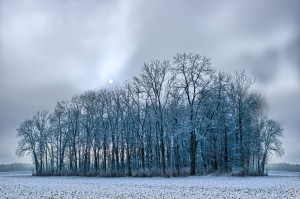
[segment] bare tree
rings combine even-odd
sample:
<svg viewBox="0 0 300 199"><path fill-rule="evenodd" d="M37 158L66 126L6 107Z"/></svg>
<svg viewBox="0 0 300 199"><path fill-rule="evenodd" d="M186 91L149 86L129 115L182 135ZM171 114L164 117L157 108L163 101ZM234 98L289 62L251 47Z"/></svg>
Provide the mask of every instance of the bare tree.
<svg viewBox="0 0 300 199"><path fill-rule="evenodd" d="M280 140L283 136L283 130L278 122L272 119L269 119L265 121L263 131L262 129L261 136L262 146L263 152L262 150L263 155L261 163L261 169L262 175L264 173L266 161L269 155L273 154L274 153L279 156L282 156L284 153L284 149L283 149L281 140Z"/></svg>
<svg viewBox="0 0 300 199"><path fill-rule="evenodd" d="M251 77L247 76L244 70L243 71L235 73L232 80L231 87L229 91L229 95L231 100L234 112L233 113L235 120L235 147L234 145L235 151L235 156L234 154L235 159L234 163L236 168L241 169L245 173L246 167L247 158L245 154L245 147L247 144L244 137L247 132L245 129L246 116L248 113L246 109L246 100L250 92L250 88L254 81Z"/></svg>
<svg viewBox="0 0 300 199"><path fill-rule="evenodd" d="M36 133L37 131L38 137L38 156L40 164L39 163L40 169L39 167L40 175L43 171L47 172L48 162L47 152L48 138L47 133L48 135L48 127L49 129L48 123L49 119L49 115L47 111L39 111L34 115L33 120Z"/></svg>
<svg viewBox="0 0 300 199"><path fill-rule="evenodd" d="M39 168L40 163L38 157L38 140L39 140L38 136L39 136L35 130L35 128L34 123L32 119L27 119L29 120L26 120L20 124L17 130L17 137L20 139L16 150L16 154L19 156L24 156L24 154L28 154L28 155L32 156L34 162L35 168L35 173L37 174L41 173L39 171L40 166Z"/></svg>
<svg viewBox="0 0 300 199"><path fill-rule="evenodd" d="M196 125L196 117L199 113L201 104L204 98L209 91L211 86L212 78L214 70L211 66L210 60L204 56L200 56L199 54L187 54L178 54L174 58L174 64L172 68L173 74L178 76L178 86L182 91L184 93L186 102L189 109L189 123L190 145L190 175L196 175L196 154L197 148Z"/></svg>
<svg viewBox="0 0 300 199"><path fill-rule="evenodd" d="M162 166L163 175L166 175L166 162L165 147L165 143L164 136L165 138L164 123L164 107L168 99L167 93L169 88L166 86L169 84L168 77L168 72L170 68L170 63L167 61L159 62L161 61L153 61L149 64L145 64L139 77L135 77L134 79L138 86L141 87L148 96L155 114L156 122L156 131L159 139L157 140L160 144L159 149L160 147L160 154L159 158Z"/></svg>

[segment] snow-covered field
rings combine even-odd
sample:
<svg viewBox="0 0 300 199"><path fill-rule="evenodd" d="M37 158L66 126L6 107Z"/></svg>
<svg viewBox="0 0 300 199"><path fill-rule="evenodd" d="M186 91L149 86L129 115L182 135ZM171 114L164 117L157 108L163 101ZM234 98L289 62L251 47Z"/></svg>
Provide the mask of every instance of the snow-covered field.
<svg viewBox="0 0 300 199"><path fill-rule="evenodd" d="M272 172L268 177L240 177L222 176L218 177L208 176L186 177L174 178L162 178L158 177L148 178L134 178L130 177L116 178L84 177L32 177L30 172L0 172L0 198L93 198L185 198L189 199L196 198L287 198L300 199L300 173L296 173Z"/></svg>

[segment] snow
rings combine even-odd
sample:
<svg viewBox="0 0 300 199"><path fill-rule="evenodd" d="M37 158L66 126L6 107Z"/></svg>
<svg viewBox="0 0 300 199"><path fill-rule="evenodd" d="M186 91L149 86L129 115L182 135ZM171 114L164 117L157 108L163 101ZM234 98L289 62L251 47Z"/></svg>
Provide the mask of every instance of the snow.
<svg viewBox="0 0 300 199"><path fill-rule="evenodd" d="M61 177L56 176L50 177L41 177L31 176L31 172L0 172L0 198L94 198L186 198L190 199L195 198L294 198L300 198L300 173L294 173L272 172L269 176L261 177L242 177L220 176L202 176L190 177L168 178L157 177L149 178L136 178L130 177L114 178L92 177L69 177L65 176Z"/></svg>

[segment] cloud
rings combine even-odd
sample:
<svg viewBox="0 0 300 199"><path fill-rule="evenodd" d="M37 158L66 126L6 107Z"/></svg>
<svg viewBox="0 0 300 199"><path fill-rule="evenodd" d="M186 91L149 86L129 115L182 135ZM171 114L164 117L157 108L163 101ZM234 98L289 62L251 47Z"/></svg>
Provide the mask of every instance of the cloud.
<svg viewBox="0 0 300 199"><path fill-rule="evenodd" d="M299 78L299 82L300 80L300 47L300 30L297 35L290 41L286 49L286 53L285 51L288 60L291 64L294 67L298 70Z"/></svg>
<svg viewBox="0 0 300 199"><path fill-rule="evenodd" d="M242 62L247 63L247 68L251 74L255 76L256 79L260 82L264 84L266 84L270 83L277 74L279 67L279 52L274 49L271 49L267 50L261 54L250 53L246 54L240 58Z"/></svg>
<svg viewBox="0 0 300 199"><path fill-rule="evenodd" d="M136 45L133 39L134 33L130 17L130 9L128 1L113 1L109 3L105 3L105 1L86 1L85 3L76 1L6 1L2 1L1 12L1 48L3 53L1 57L2 70L3 74L7 74L1 82L8 82L12 85L18 83L9 81L12 77L23 83L22 86L30 86L38 84L47 84L53 82L66 82L71 83L82 89L96 88L101 86L111 77L118 77L127 60L134 51Z"/></svg>

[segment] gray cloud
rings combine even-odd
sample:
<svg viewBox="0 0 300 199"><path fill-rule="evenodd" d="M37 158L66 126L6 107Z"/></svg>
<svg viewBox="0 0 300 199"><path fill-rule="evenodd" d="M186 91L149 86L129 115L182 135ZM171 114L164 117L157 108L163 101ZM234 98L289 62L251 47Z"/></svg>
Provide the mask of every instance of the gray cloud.
<svg viewBox="0 0 300 199"><path fill-rule="evenodd" d="M289 42L289 44L286 49L286 54L287 58L294 67L298 70L299 76L299 82L300 80L300 47L300 30L297 35Z"/></svg>
<svg viewBox="0 0 300 199"><path fill-rule="evenodd" d="M252 53L245 53L247 54L241 56L240 61L242 63L247 63L247 68L248 70L260 83L267 84L271 82L277 74L278 70L280 66L279 59L279 52L275 49L269 49L260 54Z"/></svg>
<svg viewBox="0 0 300 199"><path fill-rule="evenodd" d="M88 1L84 3L73 1L3 1L1 8L2 18L1 29L1 48L3 52L1 62L11 67L4 67L4 74L8 74L7 79L13 77L26 85L42 84L46 84L50 82L67 82L72 84L81 89L93 88L103 85L110 76L118 77L121 74L115 74L121 70L122 65L126 62L128 56L133 52L135 44L131 37L132 32L129 32L130 20L129 12L127 4L120 1L108 3L96 1ZM29 76L23 76L29 72L33 73ZM15 73L17 67L19 72Z"/></svg>
<svg viewBox="0 0 300 199"><path fill-rule="evenodd" d="M224 3L217 1L188 1L180 0L158 1L131 1L127 0L99 1L94 0L80 1L63 0L47 1L30 0L26 1L2 0L0 4L0 120L0 131L1 141L6 139L15 144L9 145L16 146L16 142L12 135L16 134L15 130L21 120L31 116L35 111L42 109L52 110L56 101L63 99L69 99L75 94L79 94L85 90L108 86L107 79L114 79L115 85L121 85L124 80L138 73L143 63L156 59L171 59L178 52L193 52L203 54L211 58L214 66L220 70L231 72L244 68L257 79L256 88L262 92L269 102L271 115L280 120L285 129L285 137L284 141L287 149L287 155L278 161L296 162L300 164L300 156L295 152L300 140L300 126L298 121L299 115L294 107L300 107L299 92L300 88L299 37L299 12L300 2L296 0L285 1L281 0L228 1ZM0 163L10 156L14 159L12 146L9 155L0 154ZM4 151L4 145L0 142L0 151Z"/></svg>

